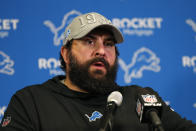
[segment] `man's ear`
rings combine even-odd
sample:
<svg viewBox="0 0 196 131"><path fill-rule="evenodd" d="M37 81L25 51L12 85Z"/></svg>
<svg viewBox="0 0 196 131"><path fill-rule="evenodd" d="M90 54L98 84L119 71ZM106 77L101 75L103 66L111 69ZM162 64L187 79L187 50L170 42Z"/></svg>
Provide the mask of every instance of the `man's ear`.
<svg viewBox="0 0 196 131"><path fill-rule="evenodd" d="M65 62L65 63L69 63L68 56L68 49L66 49L63 45L61 48L61 54Z"/></svg>

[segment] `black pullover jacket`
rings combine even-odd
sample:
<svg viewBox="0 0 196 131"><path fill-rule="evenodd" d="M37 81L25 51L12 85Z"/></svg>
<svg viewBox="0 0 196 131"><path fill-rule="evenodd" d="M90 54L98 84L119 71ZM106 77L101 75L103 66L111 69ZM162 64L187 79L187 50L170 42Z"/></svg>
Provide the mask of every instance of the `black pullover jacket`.
<svg viewBox="0 0 196 131"><path fill-rule="evenodd" d="M0 128L0 131L98 131L100 126L100 122L103 117L108 95L93 95L88 93L84 93L78 92L71 90L64 85L61 81L66 76L57 76L40 85L35 85L27 87L16 92L13 96L10 102L2 120ZM136 113L137 93L137 89L146 89L134 85L132 86L128 86L120 87L119 91L123 94L123 100L121 106L117 108L113 118L113 131L151 131L151 125L147 123L141 123ZM162 123L165 131L196 131L196 125L189 121L180 117L177 113L173 111L162 100L163 108L161 118Z"/></svg>

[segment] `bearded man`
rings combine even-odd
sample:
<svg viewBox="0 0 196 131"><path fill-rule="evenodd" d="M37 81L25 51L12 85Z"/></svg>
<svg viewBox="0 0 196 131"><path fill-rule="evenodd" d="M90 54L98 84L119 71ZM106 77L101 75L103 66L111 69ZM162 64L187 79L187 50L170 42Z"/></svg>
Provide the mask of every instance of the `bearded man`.
<svg viewBox="0 0 196 131"><path fill-rule="evenodd" d="M14 94L6 111L0 127L1 131L80 131L98 131L100 128L102 120L104 119L108 95L113 91L117 91L121 93L123 97L123 100L120 106L115 110L115 114L113 114L112 125L105 130L122 131L151 131L153 128L151 122L142 123L137 113L141 110L136 103L137 103L138 90L147 90L156 93L150 88L142 88L138 86L119 86L115 83L118 66L118 51L116 44L123 42L123 37L120 31L106 18L100 14L92 12L77 17L69 24L65 31L65 38L60 53L61 68L65 71L66 75L64 76L57 76L47 81L42 84L30 86L18 91ZM182 118L161 100L162 108L161 116L162 126L164 130L177 131L196 131L196 126L190 121L188 121Z"/></svg>

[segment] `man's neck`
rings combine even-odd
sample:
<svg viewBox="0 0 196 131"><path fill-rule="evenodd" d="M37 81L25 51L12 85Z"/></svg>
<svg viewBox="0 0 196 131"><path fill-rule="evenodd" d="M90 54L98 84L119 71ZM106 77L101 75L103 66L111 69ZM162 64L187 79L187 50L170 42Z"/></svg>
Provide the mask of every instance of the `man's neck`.
<svg viewBox="0 0 196 131"><path fill-rule="evenodd" d="M64 84L71 90L79 92L87 93L87 92L81 89L77 86L73 84L69 78L69 76L66 76L66 79L64 80Z"/></svg>

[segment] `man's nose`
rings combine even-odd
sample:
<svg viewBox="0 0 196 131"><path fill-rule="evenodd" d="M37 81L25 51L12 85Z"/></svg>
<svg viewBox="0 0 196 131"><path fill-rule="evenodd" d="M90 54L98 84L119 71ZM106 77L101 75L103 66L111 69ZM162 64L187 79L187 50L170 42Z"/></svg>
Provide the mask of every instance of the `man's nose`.
<svg viewBox="0 0 196 131"><path fill-rule="evenodd" d="M95 55L99 57L102 56L102 57L105 56L105 49L103 41L98 41L96 47L95 51Z"/></svg>

